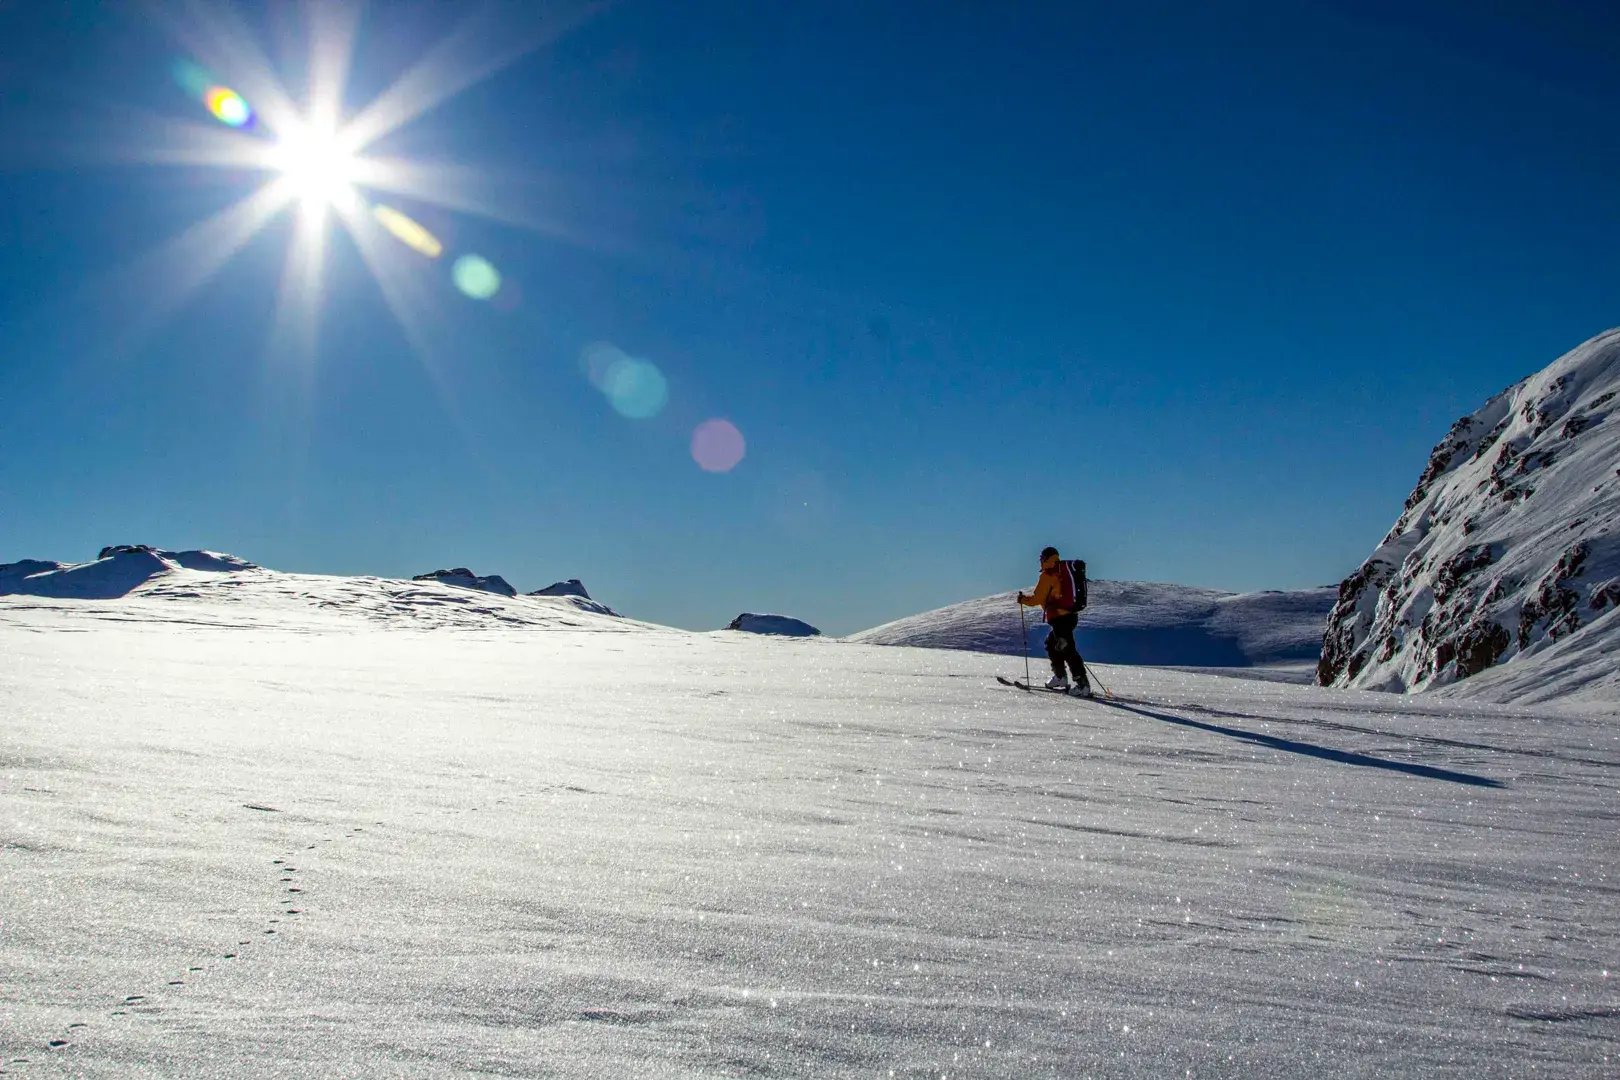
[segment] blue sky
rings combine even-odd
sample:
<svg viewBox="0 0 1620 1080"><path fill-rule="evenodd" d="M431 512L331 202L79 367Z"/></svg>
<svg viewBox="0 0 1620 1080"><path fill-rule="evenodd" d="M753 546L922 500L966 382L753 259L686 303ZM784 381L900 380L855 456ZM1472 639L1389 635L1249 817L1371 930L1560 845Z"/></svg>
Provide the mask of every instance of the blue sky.
<svg viewBox="0 0 1620 1080"><path fill-rule="evenodd" d="M500 304L457 294L443 260L393 253L420 296L413 345L347 236L334 233L313 359L272 332L292 214L275 219L177 310L164 311L174 268L142 257L264 182L257 171L156 165L145 150L156 119L213 123L169 76L183 44L124 5L16 5L0 13L0 558L83 559L115 541L228 550L282 570L403 575L459 564L530 589L571 576L628 614L682 626L717 627L742 610L780 610L838 633L1030 581L1042 544L1088 558L1094 575L1246 589L1335 583L1378 542L1450 421L1620 319L1619 75L1607 56L1620 16L1575 3L942 4L767 5L625 0L391 134L376 150L467 166L459 188L497 218L391 197L458 252L483 255L505 275ZM360 28L347 109L358 109L456 27L463 7L374 5ZM657 365L669 382L669 404L651 419L621 417L581 371L580 348L600 340ZM705 473L688 453L695 425L727 417L747 438L747 457L730 473ZM301 90L299 29L249 5L243 20Z"/></svg>

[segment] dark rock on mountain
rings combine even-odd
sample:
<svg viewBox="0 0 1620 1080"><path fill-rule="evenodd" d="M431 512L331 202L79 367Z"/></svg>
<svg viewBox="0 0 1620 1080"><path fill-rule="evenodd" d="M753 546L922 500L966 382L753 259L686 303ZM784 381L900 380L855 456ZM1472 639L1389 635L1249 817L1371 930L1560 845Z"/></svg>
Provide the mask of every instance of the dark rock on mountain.
<svg viewBox="0 0 1620 1080"><path fill-rule="evenodd" d="M1620 623L1595 617L1620 599L1620 488L1613 467L1620 454L1620 423L1613 420L1620 386L1620 329L1599 336L1486 402L1475 414L1459 419L1436 447L1394 526L1368 560L1342 583L1324 638L1317 679L1324 685L1401 691L1446 686L1501 666L1531 665L1543 654L1558 647L1557 684L1591 690L1572 649L1597 659L1620 638ZM1516 694L1536 685L1528 667L1512 680Z"/></svg>
<svg viewBox="0 0 1620 1080"><path fill-rule="evenodd" d="M558 582L527 594L533 596L573 596L585 599L592 599L579 579L569 579Z"/></svg>
<svg viewBox="0 0 1620 1080"><path fill-rule="evenodd" d="M518 595L516 590L499 575L479 576L464 567L456 567L413 576L413 581L434 581L451 586L488 592L510 597Z"/></svg>
<svg viewBox="0 0 1620 1080"><path fill-rule="evenodd" d="M796 637L819 636L821 632L816 627L797 619L780 615L766 614L743 613L731 622L725 629L760 634Z"/></svg>

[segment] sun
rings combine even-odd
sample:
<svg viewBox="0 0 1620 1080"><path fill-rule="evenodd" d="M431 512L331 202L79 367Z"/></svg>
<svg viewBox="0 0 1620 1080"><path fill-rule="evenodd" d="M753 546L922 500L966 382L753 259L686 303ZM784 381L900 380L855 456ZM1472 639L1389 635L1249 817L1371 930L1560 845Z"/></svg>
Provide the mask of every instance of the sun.
<svg viewBox="0 0 1620 1080"><path fill-rule="evenodd" d="M344 208L356 199L355 184L361 173L361 159L333 125L313 122L290 124L279 134L270 154L270 165L284 180L291 195L299 200L306 211L324 212L327 207Z"/></svg>
<svg viewBox="0 0 1620 1080"><path fill-rule="evenodd" d="M428 289L437 275L421 273L421 260L435 261L449 254L446 244L407 214L411 202L563 237L570 232L564 224L488 194L496 190L475 168L382 152L380 141L588 19L602 6L594 0L557 0L561 5L480 5L368 102L351 112L346 92L364 9L360 0L325 0L295 7L301 11L309 49L301 88L288 85L248 24L225 5L154 3L154 17L185 49L170 71L181 90L226 131L136 111L128 142L139 162L259 173L264 177L233 202L188 226L125 273L142 296L142 333L182 308L269 224L291 209L297 222L288 232L271 336L275 349L313 365L321 306L334 293L325 275L332 239L346 234L415 350L429 363L427 319L435 313ZM455 259L451 279L469 298L491 300L500 289L500 275L488 262L468 252Z"/></svg>

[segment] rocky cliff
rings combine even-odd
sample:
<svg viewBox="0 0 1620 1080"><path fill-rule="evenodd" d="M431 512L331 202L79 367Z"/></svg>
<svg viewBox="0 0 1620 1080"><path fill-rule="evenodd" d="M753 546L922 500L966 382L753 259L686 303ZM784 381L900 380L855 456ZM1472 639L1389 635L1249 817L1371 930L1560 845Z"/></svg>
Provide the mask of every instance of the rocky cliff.
<svg viewBox="0 0 1620 1080"><path fill-rule="evenodd" d="M1404 691L1446 686L1501 665L1526 665L1576 635L1586 635L1580 654L1600 664L1613 650L1592 635L1620 642L1620 620L1610 617L1620 604L1620 404L1620 329L1600 335L1487 401L1477 412L1458 420L1436 447L1393 528L1363 565L1342 583L1327 628L1317 679L1323 685Z"/></svg>

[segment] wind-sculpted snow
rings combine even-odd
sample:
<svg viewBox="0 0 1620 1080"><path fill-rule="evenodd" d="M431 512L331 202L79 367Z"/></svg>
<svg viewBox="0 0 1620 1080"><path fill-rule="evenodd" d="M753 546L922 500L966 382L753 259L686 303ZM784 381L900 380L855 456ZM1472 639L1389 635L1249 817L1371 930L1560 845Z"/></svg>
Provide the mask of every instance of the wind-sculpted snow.
<svg viewBox="0 0 1620 1080"><path fill-rule="evenodd" d="M1100 662L1195 667L1233 667L1317 660L1326 616L1334 603L1334 589L1233 594L1211 589L1160 583L1091 581L1088 606L1078 623L1077 642L1086 659ZM1026 612L1027 623L1021 622L1013 591L926 612L852 635L849 640L863 643L955 649L1021 655L1026 625L1032 654L1038 654L1046 633L1038 612Z"/></svg>
<svg viewBox="0 0 1620 1080"><path fill-rule="evenodd" d="M1611 617L1620 604L1620 390L1619 330L1598 336L1458 421L1435 449L1399 519L1374 554L1342 584L1326 636L1317 679L1324 684L1402 691L1455 685L1454 694L1518 700L1574 695L1595 700L1620 700L1620 622Z"/></svg>
<svg viewBox="0 0 1620 1080"><path fill-rule="evenodd" d="M1111 706L1001 688L1007 657L729 634L417 633L311 620L306 601L243 584L185 605L135 597L94 605L8 596L0 613L0 1071L9 1077L600 1077L991 1078L1613 1077L1620 1034L1620 900L1614 875L1620 748L1617 717L1251 682L1130 667L1100 671L1123 700ZM276 575L277 589L373 588ZM474 604L509 599L424 583Z"/></svg>

